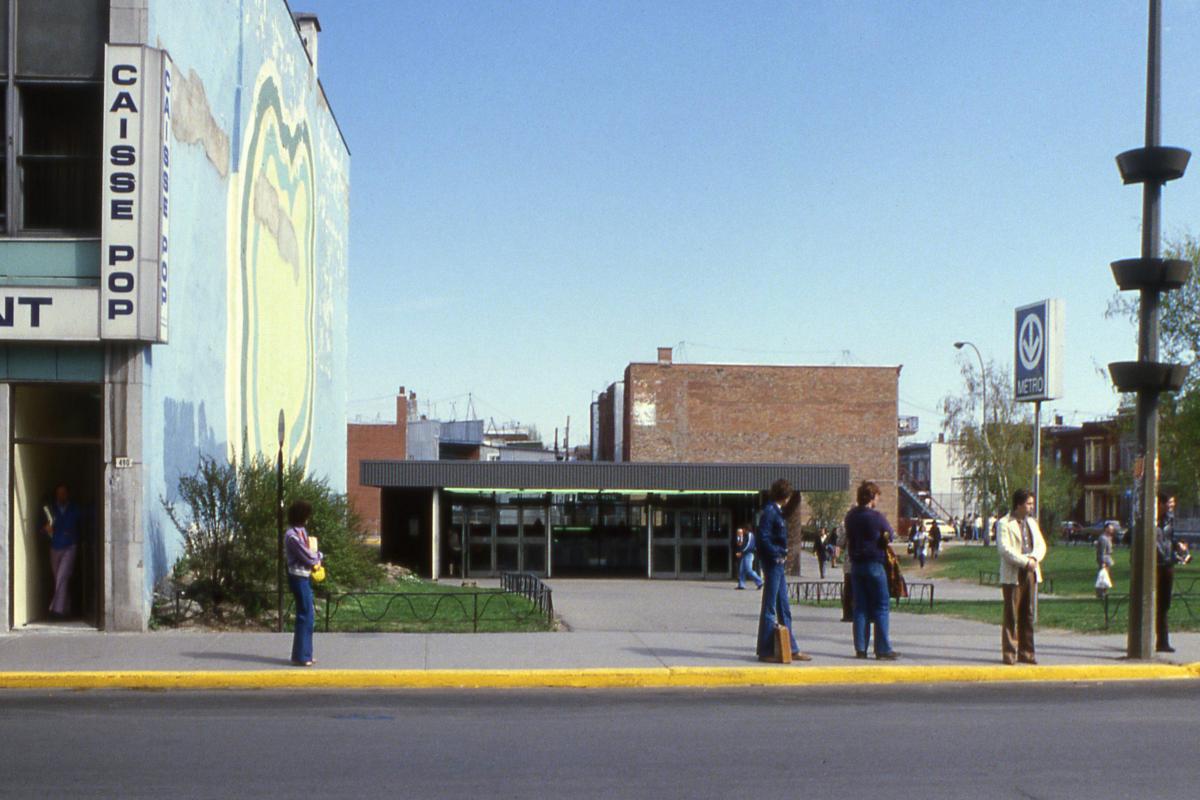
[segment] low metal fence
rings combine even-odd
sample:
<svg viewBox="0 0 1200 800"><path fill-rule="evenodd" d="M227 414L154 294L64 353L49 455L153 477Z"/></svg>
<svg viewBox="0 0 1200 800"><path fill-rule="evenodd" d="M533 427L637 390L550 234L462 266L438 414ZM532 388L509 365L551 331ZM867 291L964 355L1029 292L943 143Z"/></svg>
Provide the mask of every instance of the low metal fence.
<svg viewBox="0 0 1200 800"><path fill-rule="evenodd" d="M1173 608L1182 605L1190 620L1196 620L1200 615L1200 591L1197 591L1198 578L1192 578L1185 584L1180 583L1180 588L1172 592L1171 599ZM1120 612L1121 608L1129 603L1129 594L1113 594L1110 590L1099 597L1104 613L1104 628L1108 629Z"/></svg>
<svg viewBox="0 0 1200 800"><path fill-rule="evenodd" d="M426 625L440 619L452 625L470 626L471 632L478 632L482 622L526 623L535 620L552 627L554 619L551 590L533 576L514 576L517 580L502 583L502 589L468 589L446 592L382 592L368 591L330 592L314 587L314 603L319 625L326 633L331 630L336 618L338 630L345 632L376 631L379 625L394 621L398 624ZM259 591L240 594L237 600L245 612L245 619L272 626L277 622L277 593L273 591ZM173 592L171 623L176 625L194 616L198 604L183 589ZM284 619L291 617L295 611L291 592L284 593ZM533 578L540 586L531 584L521 578ZM529 602L514 602L519 597Z"/></svg>
<svg viewBox="0 0 1200 800"><path fill-rule="evenodd" d="M554 612L551 588L535 575L531 573L506 573L501 573L501 588L506 592L522 596L545 615L548 624L553 626L554 618Z"/></svg>
<svg viewBox="0 0 1200 800"><path fill-rule="evenodd" d="M802 602L814 602L819 605L824 601L842 601L844 582L816 581L791 581L788 583L790 600L798 604ZM931 609L934 604L935 584L928 582L906 582L909 596L902 598L893 598L894 605L919 603L923 604L927 602Z"/></svg>
<svg viewBox="0 0 1200 800"><path fill-rule="evenodd" d="M1000 586L1000 576L998 572L979 570L979 584L986 586ZM1039 593L1050 595L1055 594L1053 578L1044 575L1038 589Z"/></svg>

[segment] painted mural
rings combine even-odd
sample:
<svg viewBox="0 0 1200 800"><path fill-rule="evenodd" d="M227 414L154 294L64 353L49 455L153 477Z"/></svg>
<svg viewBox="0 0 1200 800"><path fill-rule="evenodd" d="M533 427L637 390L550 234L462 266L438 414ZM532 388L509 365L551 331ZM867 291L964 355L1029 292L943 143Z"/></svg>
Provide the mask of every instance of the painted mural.
<svg viewBox="0 0 1200 800"><path fill-rule="evenodd" d="M229 215L227 370L226 396L229 443L236 450L244 440L250 452L275 453L277 445L277 422L282 409L285 425L284 457L308 467L312 456L314 397L316 378L316 187L312 139L305 109L285 109L277 75L267 66L256 82L239 174L230 184Z"/></svg>

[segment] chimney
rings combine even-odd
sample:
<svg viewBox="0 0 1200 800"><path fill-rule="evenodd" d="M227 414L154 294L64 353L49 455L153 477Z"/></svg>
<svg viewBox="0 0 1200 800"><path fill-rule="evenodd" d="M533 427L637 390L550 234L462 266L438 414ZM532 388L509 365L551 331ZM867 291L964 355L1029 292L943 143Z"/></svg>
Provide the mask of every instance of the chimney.
<svg viewBox="0 0 1200 800"><path fill-rule="evenodd" d="M940 444L944 444L945 442L945 437L944 433L939 433L938 436L938 443Z"/></svg>
<svg viewBox="0 0 1200 800"><path fill-rule="evenodd" d="M1056 426L1063 426L1063 416L1057 413L1054 418Z"/></svg>
<svg viewBox="0 0 1200 800"><path fill-rule="evenodd" d="M659 365L670 365L672 362L673 351L671 347L657 347L657 361Z"/></svg>
<svg viewBox="0 0 1200 800"><path fill-rule="evenodd" d="M317 73L318 53L318 35L321 29L317 15L309 12L297 12L292 15L313 68L314 75Z"/></svg>

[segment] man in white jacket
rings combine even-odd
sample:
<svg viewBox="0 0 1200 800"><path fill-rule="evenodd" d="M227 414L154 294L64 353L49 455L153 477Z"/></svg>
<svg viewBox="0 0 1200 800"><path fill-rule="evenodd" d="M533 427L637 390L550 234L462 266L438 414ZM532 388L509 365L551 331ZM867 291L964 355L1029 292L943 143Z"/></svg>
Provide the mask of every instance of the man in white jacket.
<svg viewBox="0 0 1200 800"><path fill-rule="evenodd" d="M999 522L997 543L1000 559L1000 581L1003 593L1002 657L1005 664L1023 663L1036 664L1034 644L1034 596L1041 578L1040 565L1046 555L1046 545L1036 519L1034 495L1028 490L1019 488L1013 495L1012 511Z"/></svg>

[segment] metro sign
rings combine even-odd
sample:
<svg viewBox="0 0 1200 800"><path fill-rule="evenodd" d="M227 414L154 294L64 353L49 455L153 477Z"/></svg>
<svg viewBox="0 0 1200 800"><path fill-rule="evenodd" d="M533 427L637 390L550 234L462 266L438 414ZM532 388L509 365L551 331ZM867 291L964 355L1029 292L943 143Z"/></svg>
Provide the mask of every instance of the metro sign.
<svg viewBox="0 0 1200 800"><path fill-rule="evenodd" d="M1062 343L1063 301L1056 299L1050 299L1017 308L1015 315L1015 355L1014 359L1015 399L1022 402L1052 400L1062 396Z"/></svg>

